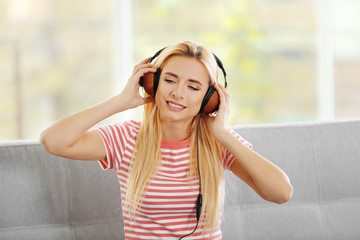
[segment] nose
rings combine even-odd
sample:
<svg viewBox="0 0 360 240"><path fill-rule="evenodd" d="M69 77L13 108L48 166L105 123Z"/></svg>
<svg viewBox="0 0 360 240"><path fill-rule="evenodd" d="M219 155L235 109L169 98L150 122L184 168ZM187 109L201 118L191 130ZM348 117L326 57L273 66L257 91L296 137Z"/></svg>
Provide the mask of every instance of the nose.
<svg viewBox="0 0 360 240"><path fill-rule="evenodd" d="M184 96L184 86L181 84L175 84L174 88L172 89L171 94L175 99L182 99Z"/></svg>

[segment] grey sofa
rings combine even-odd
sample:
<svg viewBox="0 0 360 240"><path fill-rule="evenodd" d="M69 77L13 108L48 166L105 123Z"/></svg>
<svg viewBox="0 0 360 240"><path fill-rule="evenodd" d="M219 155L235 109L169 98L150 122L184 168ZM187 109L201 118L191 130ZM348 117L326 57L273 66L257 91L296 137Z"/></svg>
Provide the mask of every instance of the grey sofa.
<svg viewBox="0 0 360 240"><path fill-rule="evenodd" d="M226 200L222 227L224 239L315 239L360 239L360 120L348 120L344 121L239 126L234 129L253 144L255 150L265 156L283 169L290 177L294 190L294 195L288 203L280 205L266 202L259 197L248 187L230 173L226 174ZM124 239L119 197L119 186L114 172L101 170L97 162L75 161L61 158L48 154L36 140L0 143L0 240L11 239L61 240Z"/></svg>

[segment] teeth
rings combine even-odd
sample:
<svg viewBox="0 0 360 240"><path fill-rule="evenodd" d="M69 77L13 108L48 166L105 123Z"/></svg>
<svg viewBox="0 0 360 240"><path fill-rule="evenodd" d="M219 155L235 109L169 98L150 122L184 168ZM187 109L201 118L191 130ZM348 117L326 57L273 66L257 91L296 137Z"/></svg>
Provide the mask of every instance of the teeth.
<svg viewBox="0 0 360 240"><path fill-rule="evenodd" d="M184 107L178 105L168 102L169 105L176 108L183 109Z"/></svg>

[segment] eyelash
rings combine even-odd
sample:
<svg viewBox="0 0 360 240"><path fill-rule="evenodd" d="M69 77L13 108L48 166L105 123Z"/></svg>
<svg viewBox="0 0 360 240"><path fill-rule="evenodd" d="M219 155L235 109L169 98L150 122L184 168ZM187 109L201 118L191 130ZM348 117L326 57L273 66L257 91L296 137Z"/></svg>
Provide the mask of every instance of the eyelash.
<svg viewBox="0 0 360 240"><path fill-rule="evenodd" d="M170 83L174 83L175 81L169 79L165 79L166 82Z"/></svg>
<svg viewBox="0 0 360 240"><path fill-rule="evenodd" d="M199 91L199 89L195 87L191 86L189 86L190 89L195 91ZM169 79L165 79L165 82L171 83L175 83L175 81Z"/></svg>
<svg viewBox="0 0 360 240"><path fill-rule="evenodd" d="M199 89L192 86L190 86L188 87L195 91L199 91Z"/></svg>

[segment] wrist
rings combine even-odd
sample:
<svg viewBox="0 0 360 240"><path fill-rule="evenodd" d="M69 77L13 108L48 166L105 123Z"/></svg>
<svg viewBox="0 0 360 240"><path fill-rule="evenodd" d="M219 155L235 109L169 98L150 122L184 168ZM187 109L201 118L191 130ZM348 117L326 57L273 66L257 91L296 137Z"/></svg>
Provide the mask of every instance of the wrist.
<svg viewBox="0 0 360 240"><path fill-rule="evenodd" d="M237 140L235 136L226 128L224 128L221 132L219 136L221 137L216 138L219 143L226 148L227 148Z"/></svg>
<svg viewBox="0 0 360 240"><path fill-rule="evenodd" d="M220 126L222 127L217 127L212 130L212 134L220 143L222 142L224 138L226 138L227 133L229 133L229 132L225 126Z"/></svg>

